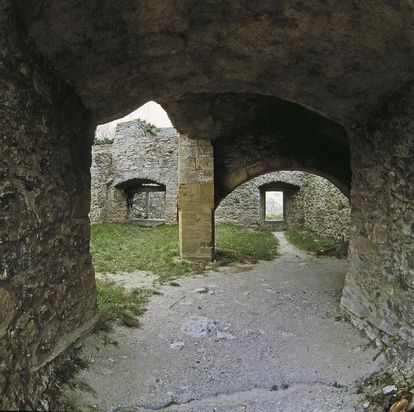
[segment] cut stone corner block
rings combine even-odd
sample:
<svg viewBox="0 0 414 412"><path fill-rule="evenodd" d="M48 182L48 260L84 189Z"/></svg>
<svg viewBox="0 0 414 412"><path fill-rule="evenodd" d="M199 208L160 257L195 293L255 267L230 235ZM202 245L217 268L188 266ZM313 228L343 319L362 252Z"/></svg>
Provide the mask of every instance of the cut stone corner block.
<svg viewBox="0 0 414 412"><path fill-rule="evenodd" d="M179 233L180 255L181 259L200 261L212 261L214 258L214 204L212 201L214 194L207 196L200 193L194 195L190 187L189 190L180 190L179 221Z"/></svg>
<svg viewBox="0 0 414 412"><path fill-rule="evenodd" d="M188 250L182 250L180 247L180 259L185 260L199 262L210 262L214 261L215 251L213 246L201 246L192 251L187 249Z"/></svg>
<svg viewBox="0 0 414 412"><path fill-rule="evenodd" d="M214 162L212 143L204 141L201 143L197 140L182 136L180 140L178 205L179 213L179 232L180 258L195 261L212 261L214 256Z"/></svg>

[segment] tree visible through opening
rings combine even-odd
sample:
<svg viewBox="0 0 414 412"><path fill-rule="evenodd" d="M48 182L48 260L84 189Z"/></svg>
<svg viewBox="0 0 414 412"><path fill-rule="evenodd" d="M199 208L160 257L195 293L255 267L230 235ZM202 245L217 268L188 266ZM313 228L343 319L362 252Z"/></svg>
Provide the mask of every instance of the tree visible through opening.
<svg viewBox="0 0 414 412"><path fill-rule="evenodd" d="M265 221L284 221L283 204L283 192L279 191L265 191Z"/></svg>

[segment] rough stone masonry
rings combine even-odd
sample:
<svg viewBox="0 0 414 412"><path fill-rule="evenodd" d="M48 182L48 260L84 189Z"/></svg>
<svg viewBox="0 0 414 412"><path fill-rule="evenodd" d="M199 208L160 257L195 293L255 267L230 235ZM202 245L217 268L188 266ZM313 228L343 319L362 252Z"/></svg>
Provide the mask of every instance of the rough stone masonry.
<svg viewBox="0 0 414 412"><path fill-rule="evenodd" d="M143 122L135 120L118 124L113 143L93 146L91 174L92 179L90 219L93 223L106 222L125 222L129 221L127 196L132 187L139 187L144 182L150 181L165 186L166 199L165 204L165 223L176 223L178 210L179 162L179 134L172 128L158 129L156 133ZM298 171L269 172L252 179L236 188L217 205L218 198L215 202L215 222L232 223L250 226L265 226L275 229L284 229L288 227L299 227L308 229L322 236L348 240L350 217L349 200L331 183L322 177ZM271 187L284 191L285 218L283 223L265 222L264 209L264 191L266 187ZM203 150L198 147L196 152Z"/></svg>
<svg viewBox="0 0 414 412"><path fill-rule="evenodd" d="M364 324L377 329L413 374L414 298L413 226L414 88L414 3L410 0L369 0L362 2L327 2L320 0L267 0L247 2L179 0L114 2L66 0L0 0L0 222L0 369L0 409L36 407L41 391L53 375L54 359L94 323L96 294L89 250L90 158L94 126L122 116L152 99L163 105L180 134L212 144L214 151L214 197L221 200L237 186L270 170L301 170L325 176L351 198L350 264L341 305Z"/></svg>

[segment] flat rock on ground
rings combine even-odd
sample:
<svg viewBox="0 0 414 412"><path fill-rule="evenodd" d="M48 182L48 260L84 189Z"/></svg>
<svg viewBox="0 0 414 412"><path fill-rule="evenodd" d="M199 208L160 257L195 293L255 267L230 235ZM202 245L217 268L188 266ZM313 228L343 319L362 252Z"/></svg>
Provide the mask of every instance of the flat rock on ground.
<svg viewBox="0 0 414 412"><path fill-rule="evenodd" d="M80 372L71 388L65 389L64 398L80 410L125 411L248 411L263 412L286 411L344 411L361 410L365 399L356 394L356 381L381 368L382 356L376 357L378 350L341 316L339 303L347 262L333 258L316 258L300 251L288 244L282 233L277 233L280 243L280 256L271 262L222 268L218 271L179 280L180 287L162 286L163 295L152 298L139 330L117 327L110 334L110 340L116 340L119 345L105 344L100 334L88 337L82 349L82 356L92 362L89 368Z"/></svg>

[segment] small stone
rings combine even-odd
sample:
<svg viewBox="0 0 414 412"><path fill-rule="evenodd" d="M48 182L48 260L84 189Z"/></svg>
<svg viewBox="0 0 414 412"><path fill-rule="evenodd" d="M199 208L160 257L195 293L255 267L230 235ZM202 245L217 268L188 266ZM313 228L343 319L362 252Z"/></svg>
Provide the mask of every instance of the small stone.
<svg viewBox="0 0 414 412"><path fill-rule="evenodd" d="M217 328L214 321L206 317L200 316L193 316L193 317L185 321L181 329L184 333L193 337L199 337L207 335L208 333L216 330Z"/></svg>
<svg viewBox="0 0 414 412"><path fill-rule="evenodd" d="M383 394L388 395L394 393L397 389L398 388L394 385L387 385L389 386L385 386L382 390Z"/></svg>
<svg viewBox="0 0 414 412"><path fill-rule="evenodd" d="M180 349L185 346L185 343L181 341L176 341L178 342L173 342L170 344L170 348L173 349Z"/></svg>
<svg viewBox="0 0 414 412"><path fill-rule="evenodd" d="M367 401L365 402L364 402L362 406L363 406L364 409L367 409L369 407L370 403L371 402Z"/></svg>
<svg viewBox="0 0 414 412"><path fill-rule="evenodd" d="M41 406L43 411L49 411L49 405L47 400L43 399L39 401L39 402Z"/></svg>
<svg viewBox="0 0 414 412"><path fill-rule="evenodd" d="M192 301L186 300L181 302L177 305L182 306L191 306L193 304Z"/></svg>
<svg viewBox="0 0 414 412"><path fill-rule="evenodd" d="M204 294L208 292L208 288L204 287L202 288L197 288L192 291L195 293Z"/></svg>
<svg viewBox="0 0 414 412"><path fill-rule="evenodd" d="M231 333L227 332L223 332L218 330L216 334L217 334L217 339L235 339L235 338Z"/></svg>

